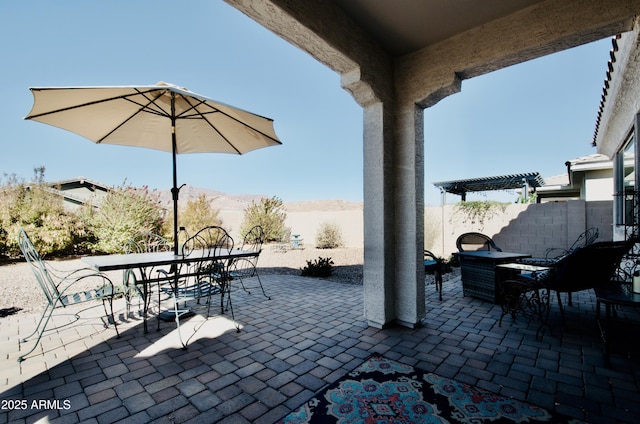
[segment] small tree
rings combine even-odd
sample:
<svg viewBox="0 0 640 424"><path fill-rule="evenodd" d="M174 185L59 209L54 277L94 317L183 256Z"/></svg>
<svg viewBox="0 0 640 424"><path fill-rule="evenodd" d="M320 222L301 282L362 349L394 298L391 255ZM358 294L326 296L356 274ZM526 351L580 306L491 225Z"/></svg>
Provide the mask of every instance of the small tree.
<svg viewBox="0 0 640 424"><path fill-rule="evenodd" d="M184 209L179 214L179 225L185 228L188 234L192 235L204 227L213 225L222 226L222 221L219 217L220 210L212 208L211 204L207 199L206 194L200 194L197 199L188 201ZM168 223L172 229L173 220L171 219Z"/></svg>
<svg viewBox="0 0 640 424"><path fill-rule="evenodd" d="M110 253L121 252L126 241L141 233L159 233L162 227L163 221L158 199L150 194L147 187L140 189L122 185L110 190L104 198L98 211L89 206L83 208L83 215L86 220L88 229L93 236L92 248L100 252Z"/></svg>
<svg viewBox="0 0 640 424"><path fill-rule="evenodd" d="M343 242L341 229L338 224L334 223L323 222L320 226L316 235L316 247L320 249L329 249L341 247L343 246Z"/></svg>
<svg viewBox="0 0 640 424"><path fill-rule="evenodd" d="M244 210L244 217L240 228L241 234L246 234L252 228L257 225L261 226L265 234L265 242L280 241L288 234L289 230L284 224L287 216L283 206L283 201L275 196L271 198L262 198L259 204L253 203Z"/></svg>

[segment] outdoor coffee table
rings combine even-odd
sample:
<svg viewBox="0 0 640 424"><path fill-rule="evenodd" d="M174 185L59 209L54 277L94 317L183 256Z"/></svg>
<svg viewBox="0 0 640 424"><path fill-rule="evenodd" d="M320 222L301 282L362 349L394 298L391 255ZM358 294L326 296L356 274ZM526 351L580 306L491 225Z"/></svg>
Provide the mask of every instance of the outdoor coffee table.
<svg viewBox="0 0 640 424"><path fill-rule="evenodd" d="M490 251L465 251L457 253L460 261L462 283L463 285L463 295L470 296L495 303L498 303L499 299L497 285L495 270L496 265L513 262L517 259L531 257L530 254L508 252Z"/></svg>
<svg viewBox="0 0 640 424"><path fill-rule="evenodd" d="M631 283L616 281L611 281L609 285L605 287L598 287L594 289L596 296L596 317L601 336L604 346L604 354L606 359L609 359L611 335L612 307L619 306L636 307L640 307L640 293L633 292ZM604 326L601 320L601 303L605 303L605 321Z"/></svg>

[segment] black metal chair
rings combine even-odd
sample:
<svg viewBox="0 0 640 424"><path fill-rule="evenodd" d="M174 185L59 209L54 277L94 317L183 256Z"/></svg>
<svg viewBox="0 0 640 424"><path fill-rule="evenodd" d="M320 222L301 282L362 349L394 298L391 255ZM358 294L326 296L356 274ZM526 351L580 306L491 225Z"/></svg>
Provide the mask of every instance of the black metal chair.
<svg viewBox="0 0 640 424"><path fill-rule="evenodd" d="M598 228L593 227L588 229L580 235L568 249L560 248L546 248L544 257L523 258L516 261L519 263L537 266L546 266L553 267L564 257L577 249L588 246L594 243L599 236L599 232ZM568 293L568 304L572 306L572 300L571 293Z"/></svg>
<svg viewBox="0 0 640 424"><path fill-rule="evenodd" d="M103 321L104 328L108 327L109 321L113 322L118 338L119 332L113 309L113 299L121 294L116 289L111 280L104 274L89 268L82 268L70 271L59 271L43 260L24 229L20 229L18 236L18 244L37 281L45 296L47 303L38 324L32 333L20 340L20 345L27 342L35 335L36 339L32 347L18 358L18 362L22 362L38 345L54 312L65 310L72 306L85 303L96 303L82 310L73 309L69 314L73 319L70 324L80 319L80 313L97 305L101 301L105 314Z"/></svg>
<svg viewBox="0 0 640 424"><path fill-rule="evenodd" d="M123 253L127 254L136 253L169 252L173 249L172 245L163 237L154 233L141 233L128 240L123 247ZM143 299L144 304L143 313L145 319L147 315L150 301L150 293L143 293L144 289L141 290L138 280L151 275L158 270L148 269L143 269L138 271L142 274L137 276L134 269L127 269L123 271L123 281L125 288L125 295L127 307L127 316L130 315L132 299L134 298ZM162 270L166 276L168 274L166 270ZM147 330L146 325L146 319L145 320L145 331ZM142 285L145 289L148 286Z"/></svg>
<svg viewBox="0 0 640 424"><path fill-rule="evenodd" d="M535 286L545 288L556 293L562 319L565 319L564 310L561 299L560 293L570 293L607 286L615 278L616 272L624 256L632 247L634 241L620 241L616 242L597 242L587 246L576 249L562 258L546 272L538 274Z"/></svg>
<svg viewBox="0 0 640 424"><path fill-rule="evenodd" d="M431 252L427 250L424 250L424 261L425 273L432 272L434 273L435 283L437 293L438 292L440 302L442 299L442 263L441 259L436 256Z"/></svg>
<svg viewBox="0 0 640 424"><path fill-rule="evenodd" d="M456 241L456 246L459 252L467 251L492 250L501 252L503 250L499 248L491 238L481 233L473 232L469 232L463 234L458 237Z"/></svg>
<svg viewBox="0 0 640 424"><path fill-rule="evenodd" d="M220 303L221 313L224 314L225 295L227 298L227 308L231 310L232 319L239 333L241 327L236 323L230 296L230 283L229 260L220 258L233 249L234 242L231 236L220 226L209 226L200 230L186 241L182 248L182 254L191 259L177 270L176 282L172 283L171 278L167 278L164 285L159 290L170 295L173 302L172 312L159 314L161 319L175 321L182 346L186 349L188 342L209 317L213 296L220 295ZM195 327L194 333L186 339L183 338L181 330L181 320L194 314L188 303L194 301L199 305L202 299L206 305L206 316L204 321Z"/></svg>
<svg viewBox="0 0 640 424"><path fill-rule="evenodd" d="M544 257L535 257L519 259L517 262L530 265L545 266L552 266L565 256L577 249L583 247L593 244L597 239L599 235L599 231L598 228L593 227L588 229L580 235L568 249L554 247L546 249Z"/></svg>
<svg viewBox="0 0 640 424"><path fill-rule="evenodd" d="M265 234L262 227L258 225L250 229L244 236L242 245L238 249L245 252L250 252L249 256L238 258L233 260L230 266L230 276L232 280L239 280L244 291L251 295L250 289L255 287L246 287L245 280L252 277L256 277L259 287L266 298L270 300L272 298L266 294L259 275L257 271L257 263L262 250L262 246L265 240Z"/></svg>

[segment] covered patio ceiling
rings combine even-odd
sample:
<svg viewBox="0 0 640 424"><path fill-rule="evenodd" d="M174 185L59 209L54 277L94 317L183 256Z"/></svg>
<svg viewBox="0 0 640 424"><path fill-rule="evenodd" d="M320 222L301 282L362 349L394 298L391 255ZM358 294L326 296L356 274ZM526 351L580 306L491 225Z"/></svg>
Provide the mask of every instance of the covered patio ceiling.
<svg viewBox="0 0 640 424"><path fill-rule="evenodd" d="M464 201L468 192L496 191L497 190L510 190L522 188L536 188L545 185L544 180L538 172L527 173L488 177L466 179L438 182L433 184L443 192L460 195Z"/></svg>

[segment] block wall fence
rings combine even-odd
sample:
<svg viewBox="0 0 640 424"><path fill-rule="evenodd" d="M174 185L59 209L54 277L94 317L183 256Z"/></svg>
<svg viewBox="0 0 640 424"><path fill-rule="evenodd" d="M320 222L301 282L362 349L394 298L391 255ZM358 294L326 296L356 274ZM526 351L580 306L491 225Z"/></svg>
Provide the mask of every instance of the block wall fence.
<svg viewBox="0 0 640 424"><path fill-rule="evenodd" d="M575 200L566 202L534 204L511 204L493 208L487 213L485 218L472 220L464 211L455 205L446 205L442 207L426 207L425 212L425 248L442 257L449 258L452 253L457 251L455 244L458 235L467 232L478 232L488 235L505 251L529 253L533 256L544 256L545 250L550 247L567 248L588 228L595 227L599 229L599 241L610 241L613 237L613 201L593 201Z"/></svg>

